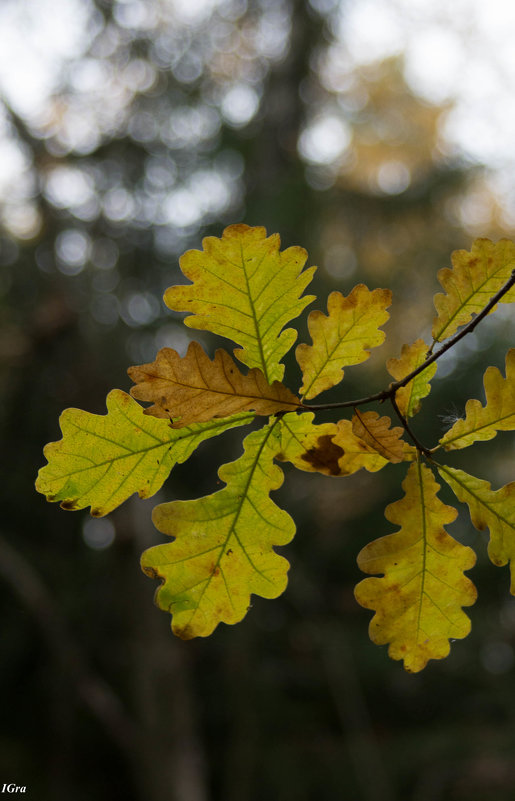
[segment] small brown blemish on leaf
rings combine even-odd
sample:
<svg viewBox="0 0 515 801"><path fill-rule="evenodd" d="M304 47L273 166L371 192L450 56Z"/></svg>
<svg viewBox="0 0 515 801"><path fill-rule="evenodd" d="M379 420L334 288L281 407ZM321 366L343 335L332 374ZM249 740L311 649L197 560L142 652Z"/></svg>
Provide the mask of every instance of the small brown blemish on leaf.
<svg viewBox="0 0 515 801"><path fill-rule="evenodd" d="M174 632L180 639L185 640L193 639L196 635L194 628L189 624L188 624L183 627L175 627Z"/></svg>
<svg viewBox="0 0 515 801"><path fill-rule="evenodd" d="M226 553L227 556L231 555L233 552L232 548L229 548Z"/></svg>
<svg viewBox="0 0 515 801"><path fill-rule="evenodd" d="M142 569L145 574L149 577L153 579L159 579L161 578L155 568L151 566L144 566Z"/></svg>
<svg viewBox="0 0 515 801"><path fill-rule="evenodd" d="M98 508L91 508L91 512L90 513L92 517L101 517L103 514L102 510Z"/></svg>
<svg viewBox="0 0 515 801"><path fill-rule="evenodd" d="M214 576L218 576L220 573L220 567L218 566L216 566L212 572L213 577Z"/></svg>
<svg viewBox="0 0 515 801"><path fill-rule="evenodd" d="M73 510L77 508L76 505L76 501L74 500L63 500L60 505L62 509L69 510Z"/></svg>
<svg viewBox="0 0 515 801"><path fill-rule="evenodd" d="M318 471L331 475L336 476L341 474L340 467L338 461L343 456L344 452L343 448L333 442L331 435L323 435L318 438L317 445L311 448L304 454L300 457L313 466Z"/></svg>

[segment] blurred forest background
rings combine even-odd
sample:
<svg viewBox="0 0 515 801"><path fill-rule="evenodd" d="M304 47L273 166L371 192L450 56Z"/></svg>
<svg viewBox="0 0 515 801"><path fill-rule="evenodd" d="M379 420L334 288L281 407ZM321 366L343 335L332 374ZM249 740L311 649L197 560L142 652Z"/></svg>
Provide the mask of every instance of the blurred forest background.
<svg viewBox="0 0 515 801"><path fill-rule="evenodd" d="M480 553L471 575L480 590L469 637L454 644L449 658L412 677L367 638L369 615L353 599L353 585L362 578L354 560L363 544L393 529L382 517L385 505L399 499L403 465L337 480L285 470L285 485L274 497L296 518L298 536L283 552L292 563L288 591L276 602L256 598L246 619L236 627L220 626L210 639L182 643L170 634L169 617L152 606L155 584L139 571L141 550L163 540L149 520L155 501L194 497L217 489L216 468L241 452L241 432L202 446L186 465L176 468L156 500L132 499L106 519L63 511L33 491L44 443L59 439L58 416L68 406L104 414L106 392L115 386L128 391L127 365L148 361L165 345L184 353L191 334L160 300L165 287L182 281L177 256L209 234L220 236L225 225L242 221L281 234L283 246L303 245L319 268L314 288L322 309L329 290L348 292L356 283L393 288L394 300L385 343L364 366L346 371L345 399L386 387L385 360L420 335L429 337L437 270L476 236L514 236L514 15L504 3L353 0L4 0L0 6L0 419L2 442L0 561L2 620L0 782L17 782L37 801L280 801L509 800L515 796L515 600L509 596L508 568L496 569L486 559L486 539L461 516L450 532ZM482 373L490 363L501 367L514 333L508 306L503 306L440 363L432 394L413 425L424 443L433 444L450 416L461 413L467 397L482 397ZM513 479L513 439L508 435L448 458L499 486ZM292 389L300 379L293 361L286 366ZM199 336L210 353L223 341Z"/></svg>

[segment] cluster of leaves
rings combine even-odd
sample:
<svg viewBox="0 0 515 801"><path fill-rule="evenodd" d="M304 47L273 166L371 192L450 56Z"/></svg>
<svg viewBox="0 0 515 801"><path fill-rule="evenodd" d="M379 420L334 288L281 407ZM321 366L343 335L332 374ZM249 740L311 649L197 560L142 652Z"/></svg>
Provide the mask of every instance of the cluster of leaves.
<svg viewBox="0 0 515 801"><path fill-rule="evenodd" d="M372 641L389 645L389 653L410 671L420 671L429 660L447 656L450 640L467 636L471 622L462 610L476 601L476 589L465 573L475 564L475 553L451 537L445 529L458 513L439 499L435 470L468 508L475 528L490 530L489 556L496 565L512 564L512 593L515 589L515 481L494 492L486 481L435 461L435 451L461 449L515 427L515 348L506 355L506 375L490 366L484 376L486 402L468 400L464 418L456 421L431 450L420 444L408 424L428 394L438 359L500 302L515 302L515 244L477 239L470 252L455 251L451 267L438 273L444 292L436 295L431 346L419 338L385 363L394 381L384 390L366 398L316 405L305 403L342 382L345 368L364 362L385 337L381 328L389 317L390 291L358 284L347 297L336 291L328 297L327 314L313 310L307 319L312 344L298 344L296 354L303 381L298 395L283 385L283 358L294 344L298 332L285 326L315 298L303 294L316 268L303 269L308 254L296 246L281 252L279 235L267 236L263 227L228 226L221 239L210 237L203 240L203 251L187 251L179 263L190 284L168 288L164 300L172 310L189 312L185 325L227 337L239 345L233 356L249 369L245 373L227 351L218 349L212 361L197 342L192 341L184 358L170 348L163 348L152 363L129 368L133 397L117 389L109 393L105 417L70 408L61 414L62 439L45 447L48 464L40 470L36 489L66 509L91 508L92 516L106 515L135 492L146 498L157 492L176 463L184 462L201 442L262 416L268 420L244 439L242 456L218 469L224 488L203 498L160 504L152 512L155 526L174 540L148 549L142 556L143 572L162 581L155 598L159 607L172 613L172 630L183 639L210 635L219 622L234 624L246 615L252 593L272 599L286 590L288 562L273 550L294 538L295 522L269 496L284 480L277 461L289 462L299 469L339 477L364 469L375 473L390 463L408 462L402 498L386 508L385 516L398 530L367 545L358 556L359 567L369 575L354 590L359 604L375 612L369 626ZM313 413L336 407L353 409L352 419L315 423ZM388 399L401 425L393 427L391 418L358 407ZM133 399L152 404L145 409Z"/></svg>

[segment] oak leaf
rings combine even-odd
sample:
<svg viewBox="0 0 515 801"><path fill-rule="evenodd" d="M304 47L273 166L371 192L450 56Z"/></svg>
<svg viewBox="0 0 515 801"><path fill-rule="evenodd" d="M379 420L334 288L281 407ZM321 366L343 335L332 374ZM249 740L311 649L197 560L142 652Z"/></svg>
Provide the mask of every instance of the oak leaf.
<svg viewBox="0 0 515 801"><path fill-rule="evenodd" d="M401 438L405 432L402 427L391 428L391 419L386 416L380 417L378 413L373 411L361 412L356 409L352 421L352 430L355 435L387 460L393 463L399 463L404 461L406 444Z"/></svg>
<svg viewBox="0 0 515 801"><path fill-rule="evenodd" d="M332 292L329 296L327 305L328 315L320 311L312 311L308 317L308 326L313 345L302 344L296 347L296 357L303 374L302 394L307 400L336 385L342 380L344 367L361 363L369 358L371 348L382 344L385 338L384 332L378 329L390 318L386 309L391 303L391 290L380 289L370 290L363 284L357 284L347 298L339 292Z"/></svg>
<svg viewBox="0 0 515 801"><path fill-rule="evenodd" d="M182 358L171 348L160 349L154 362L128 368L128 374L136 384L130 394L138 400L154 402L144 413L158 417L173 418L173 428L185 427L195 422L204 422L212 419L252 410L259 415L272 415L280 411L290 411L300 406L300 402L291 391L278 381L269 386L259 368L252 368L247 375L242 374L230 355L224 350L217 350L212 362L198 342L191 342L186 355Z"/></svg>
<svg viewBox="0 0 515 801"><path fill-rule="evenodd" d="M283 330L285 325L300 314L315 296L300 296L313 277L314 267L301 271L308 256L302 247L291 247L280 253L280 238L278 234L267 237L265 228L236 224L225 229L222 238L208 237L203 240L203 251L190 250L181 257L180 266L184 275L192 281L191 285L174 286L167 289L163 298L170 309L192 313L184 321L188 327L209 331L230 338L242 347L234 351L238 359L250 368L258 367L263 373L268 384L283 378L284 369L281 360L294 343L298 333L292 328Z"/></svg>
<svg viewBox="0 0 515 801"><path fill-rule="evenodd" d="M440 475L449 485L458 499L468 505L472 522L477 529L481 531L488 527L490 534L488 549L489 558L496 566L502 566L510 562L511 580L511 593L515 595L515 482L511 482L497 491L493 491L489 482L472 476L461 470L439 465L438 470Z"/></svg>
<svg viewBox="0 0 515 801"><path fill-rule="evenodd" d="M432 335L435 341L441 341L453 335L459 327L469 322L474 314L479 313L509 278L515 266L515 243L503 238L495 244L487 239L481 238L475 240L470 251L460 250L454 251L451 257L453 267L439 270L438 279L445 292L436 294L434 300L437 316L433 321ZM500 302L505 303L515 302L515 288L511 288Z"/></svg>
<svg viewBox="0 0 515 801"><path fill-rule="evenodd" d="M440 440L440 444L447 450L461 449L467 447L476 441L484 441L489 440L496 436L497 431L515 430L515 348L508 351L506 359L506 379L499 370L492 366L488 367L484 375L484 385L486 400L484 407L479 400L474 399L468 400L465 407L465 417L456 421Z"/></svg>
<svg viewBox="0 0 515 801"><path fill-rule="evenodd" d="M437 366L436 360L407 384L396 392L395 399L401 413L409 417L414 415L419 411L422 399L428 395L431 389L430 382L436 372ZM388 372L398 381L402 380L424 363L429 349L425 342L420 338L410 345L403 345L400 358L390 358L386 364Z"/></svg>
<svg viewBox="0 0 515 801"><path fill-rule="evenodd" d="M343 454L339 460L341 475L348 475L353 473L362 468L366 469L369 472L376 472L388 464L389 460L380 454L375 447L370 446L370 445L354 433L352 421L343 419L337 422L337 432L333 439L334 443L340 446L343 450Z"/></svg>
<svg viewBox="0 0 515 801"><path fill-rule="evenodd" d="M371 574L382 573L383 577L366 578L355 589L356 600L364 607L376 611L369 628L371 640L379 645L389 643L389 655L394 659L403 659L406 670L417 673L426 665L428 660L444 658L450 651L449 639L466 637L470 630L470 621L461 608L473 604L476 599L476 588L463 573L475 565L476 557L473 551L457 542L445 531L444 526L456 518L457 513L454 508L443 504L437 497L439 487L430 469L417 462L411 465L403 483L404 497L386 508L385 515L390 522L400 526L400 530L366 545L358 556L358 565L363 572Z"/></svg>
<svg viewBox="0 0 515 801"><path fill-rule="evenodd" d="M185 462L202 441L217 435L228 429L251 422L254 416L248 413L207 423L193 425L175 432L166 421L145 416L143 408L127 394L119 390L113 390L106 396L107 415L96 415L77 409L67 409L61 414L60 423L63 436L60 441L47 444L43 452L49 463L40 469L35 488L53 502L59 502L64 509L75 510L91 506L91 515L98 517L107 514L136 492L143 498L151 497L160 489L175 464Z"/></svg>
<svg viewBox="0 0 515 801"><path fill-rule="evenodd" d="M244 454L237 460L220 468L218 477L228 485L223 489L200 499L160 504L153 511L153 522L161 532L176 538L173 542L152 547L143 553L141 561L142 569L146 574L163 582L156 594L156 604L172 614L172 630L183 639L209 635L220 622L234 624L246 615L252 593L268 598L275 598L283 592L287 583L288 561L273 551L273 545L284 545L293 538L295 531L294 521L269 498L270 491L279 488L283 480L283 472L272 460L280 448L277 420L252 434L244 440Z"/></svg>

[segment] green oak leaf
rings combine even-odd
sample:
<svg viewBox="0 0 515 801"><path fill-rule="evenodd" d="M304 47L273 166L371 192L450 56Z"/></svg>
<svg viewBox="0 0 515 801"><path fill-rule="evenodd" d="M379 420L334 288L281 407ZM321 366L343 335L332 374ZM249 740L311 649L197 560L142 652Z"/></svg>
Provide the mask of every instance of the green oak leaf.
<svg viewBox="0 0 515 801"><path fill-rule="evenodd" d="M61 414L60 421L63 437L60 441L49 443L43 451L49 463L40 469L35 488L53 502L59 502L64 509L75 510L91 506L91 514L96 517L105 516L137 491L141 498L151 497L159 490L175 464L185 462L200 443L230 428L248 423L255 417L250 413L194 424L179 430L172 429L167 421L145 415L142 407L122 390L112 390L106 398L107 415L96 415L77 409L67 409Z"/></svg>
<svg viewBox="0 0 515 801"><path fill-rule="evenodd" d="M244 453L238 460L219 468L219 478L227 484L224 489L196 500L171 502L159 505L154 509L153 522L160 531L176 538L173 542L152 547L143 553L141 562L143 571L149 576L164 581L156 594L156 605L172 614L172 630L183 639L209 635L220 622L231 624L239 622L246 614L252 593L268 598L275 598L283 592L287 583L288 561L273 551L273 545L284 545L294 537L295 525L290 516L270 499L269 492L278 488L283 482L283 471L272 461L280 449L279 425L276 419L260 430L252 433L244 440Z"/></svg>

